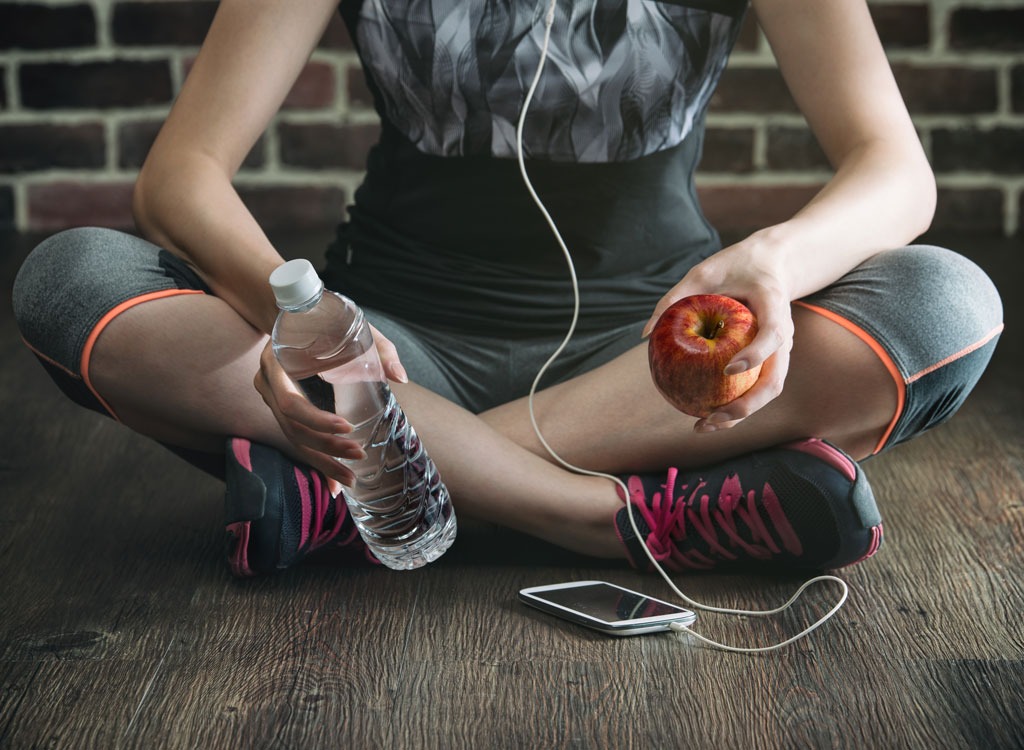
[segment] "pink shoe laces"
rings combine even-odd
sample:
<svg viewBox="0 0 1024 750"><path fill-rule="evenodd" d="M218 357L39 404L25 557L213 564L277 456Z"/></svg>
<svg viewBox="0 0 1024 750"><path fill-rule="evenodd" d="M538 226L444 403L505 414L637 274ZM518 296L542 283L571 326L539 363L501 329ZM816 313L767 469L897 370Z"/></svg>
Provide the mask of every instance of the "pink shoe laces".
<svg viewBox="0 0 1024 750"><path fill-rule="evenodd" d="M344 495L332 496L326 478L318 471L310 469L304 471L297 466L292 466L299 497L300 526L297 549L290 551L289 555L303 556L332 543L339 548L353 545L352 549L361 550L371 562L378 562L365 545L352 543L361 541L355 523L343 534L348 512ZM256 575L250 563L249 552L253 521L246 520L229 523L225 528L233 540L228 552L228 562L233 573L239 577L250 577ZM250 440L235 437L230 444L230 449L239 465L249 472L253 471ZM331 517L329 525L325 523Z"/></svg>
<svg viewBox="0 0 1024 750"><path fill-rule="evenodd" d="M336 498L332 496L325 480L319 472L311 471L309 477L296 466L294 472L300 495L302 518L299 546L300 550L309 542L309 553L336 540L344 525L348 511L344 498L340 492ZM359 535L354 523L346 538L335 541L340 546L347 545ZM332 508L334 512L333 524L327 528L323 525L328 513Z"/></svg>
<svg viewBox="0 0 1024 750"><path fill-rule="evenodd" d="M785 551L798 557L804 549L789 522L772 487L766 482L761 491L760 504L755 489L744 491L738 475L732 474L726 477L715 500L705 490L707 483L699 479L692 489L686 483L680 487L680 498L673 497L678 470L670 468L661 492L655 492L649 503L639 476L631 476L627 482L631 501L651 531L644 542L656 560L691 569L711 569L720 560L735 561L743 554L755 559L766 560ZM707 552L702 551L693 543L700 539L706 544Z"/></svg>

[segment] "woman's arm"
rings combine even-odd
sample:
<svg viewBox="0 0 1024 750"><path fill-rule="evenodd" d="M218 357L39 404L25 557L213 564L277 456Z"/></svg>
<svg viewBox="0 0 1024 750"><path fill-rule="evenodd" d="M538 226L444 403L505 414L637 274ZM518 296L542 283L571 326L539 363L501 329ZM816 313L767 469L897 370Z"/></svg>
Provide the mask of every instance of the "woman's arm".
<svg viewBox="0 0 1024 750"><path fill-rule="evenodd" d="M275 114L319 40L338 4L337 0L222 0L198 57L140 172L134 191L133 208L137 225L148 239L188 260L216 293L258 329L270 332L277 312L267 278L282 260L233 189L231 182L246 155Z"/></svg>
<svg viewBox="0 0 1024 750"><path fill-rule="evenodd" d="M936 196L934 177L901 96L864 0L754 0L754 8L792 95L835 170L835 176L806 207L788 221L757 233L767 252L777 253L793 298L798 298L829 285L875 252L906 244L929 228L934 213Z"/></svg>
<svg viewBox="0 0 1024 750"><path fill-rule="evenodd" d="M283 261L234 190L232 180L244 158L273 117L319 41L339 0L222 0L197 60L146 160L135 187L133 207L137 223L146 237L187 260L216 293L253 326L269 334L278 312L267 277ZM351 428L342 416L320 411L310 404L282 370L267 342L254 383L287 437L310 463L340 481L350 481L351 472L328 456L357 456L363 453L358 443L338 436ZM394 346L374 331L376 343L389 378L406 380Z"/></svg>
<svg viewBox="0 0 1024 750"><path fill-rule="evenodd" d="M759 381L748 393L696 424L699 431L711 424L728 427L764 406L781 393L788 367L794 331L789 302L828 286L876 252L906 244L928 228L935 208L935 185L933 175L891 72L864 0L754 0L754 7L791 92L835 170L835 175L810 203L789 220L761 230L701 262L657 304L645 333L673 301L695 293L721 293L744 300L758 317L760 332L753 343L735 356L726 371L741 372L764 362Z"/></svg>

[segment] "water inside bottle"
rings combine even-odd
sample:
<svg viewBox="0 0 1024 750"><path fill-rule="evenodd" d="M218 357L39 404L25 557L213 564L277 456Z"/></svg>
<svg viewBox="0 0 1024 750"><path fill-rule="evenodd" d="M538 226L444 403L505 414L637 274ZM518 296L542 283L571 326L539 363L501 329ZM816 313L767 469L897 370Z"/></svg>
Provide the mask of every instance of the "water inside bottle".
<svg viewBox="0 0 1024 750"><path fill-rule="evenodd" d="M278 352L283 365L291 358L301 358L306 366L294 368L300 387L318 408L340 414L353 425L353 431L344 436L360 443L368 456L360 461L338 459L356 474L354 485L346 490L353 519L367 542L386 566L400 568L416 567L439 557L451 543L455 534L455 519L447 491L436 469L386 383L378 357L372 349L356 357L340 352L313 360L307 351L281 348Z"/></svg>

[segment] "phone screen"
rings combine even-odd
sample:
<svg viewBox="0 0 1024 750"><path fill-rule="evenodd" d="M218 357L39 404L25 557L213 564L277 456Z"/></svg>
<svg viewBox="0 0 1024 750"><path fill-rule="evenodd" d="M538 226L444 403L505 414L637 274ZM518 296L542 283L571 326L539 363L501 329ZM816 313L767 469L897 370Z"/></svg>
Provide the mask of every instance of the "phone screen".
<svg viewBox="0 0 1024 750"><path fill-rule="evenodd" d="M553 589L533 593L534 596L607 622L678 614L683 611L681 608L629 591L604 583L595 583L587 585Z"/></svg>

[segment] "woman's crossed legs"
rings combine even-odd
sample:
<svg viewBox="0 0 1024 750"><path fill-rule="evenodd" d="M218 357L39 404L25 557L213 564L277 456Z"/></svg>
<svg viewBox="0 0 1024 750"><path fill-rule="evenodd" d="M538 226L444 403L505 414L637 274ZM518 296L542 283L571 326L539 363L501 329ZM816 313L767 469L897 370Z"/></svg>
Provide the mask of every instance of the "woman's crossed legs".
<svg viewBox="0 0 1024 750"><path fill-rule="evenodd" d="M960 256L934 248L909 248L877 256L839 285L794 308L795 342L786 386L778 399L733 427L708 433L693 432L694 420L672 409L652 386L638 325L624 328L618 344L605 344L608 361L538 392L534 406L543 435L563 459L585 468L621 475L703 467L801 438L824 437L859 460L951 416L985 368L1000 327L998 299L987 278ZM210 454L223 451L226 437L239 436L296 455L252 384L266 339L216 296L191 293L203 284L163 251L135 238L103 230L75 230L47 240L26 262L15 288L15 307L25 339L70 396L94 409L110 411L130 428L172 446ZM475 412L416 383L450 379L451 368L437 365L452 348L450 335L433 348L394 321L370 312L376 326L396 343L413 383L392 387L444 477L459 513L516 529L585 554L616 558L627 554L613 519L624 504L615 485L606 479L574 474L555 463L534 436L525 397ZM920 288L909 297L930 301L931 307L916 310L933 325L902 326L894 337L876 323L894 315L871 315L871 305L900 305L908 296L891 294L893 284L915 284ZM921 343L922 332L944 330L934 315L965 316L965 310L983 313L957 331L955 341ZM120 269L145 266L149 277L127 283L108 271L116 263ZM47 303L56 298L100 307L85 317ZM950 312L950 290L925 290L952 279L961 285L959 304ZM918 337L906 344L898 336Z"/></svg>

